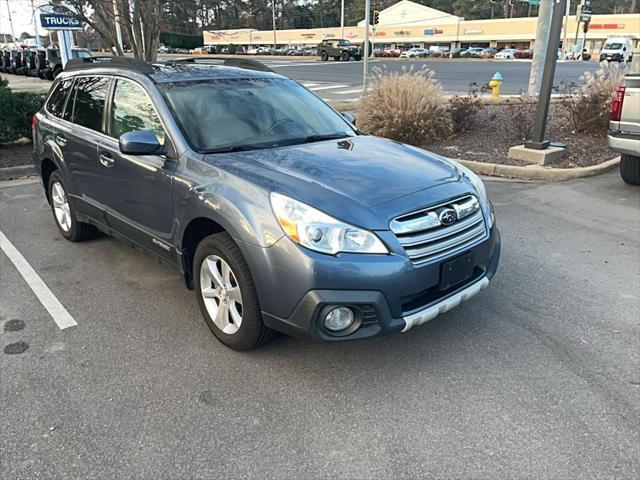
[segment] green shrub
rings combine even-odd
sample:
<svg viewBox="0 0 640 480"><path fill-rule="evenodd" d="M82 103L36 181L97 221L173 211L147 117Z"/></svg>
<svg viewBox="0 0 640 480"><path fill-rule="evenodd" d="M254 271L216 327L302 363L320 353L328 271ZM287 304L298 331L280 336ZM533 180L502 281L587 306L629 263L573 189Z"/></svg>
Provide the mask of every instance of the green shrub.
<svg viewBox="0 0 640 480"><path fill-rule="evenodd" d="M365 132L414 145L426 145L448 137L452 129L447 102L444 97L441 86L434 76L434 72L423 66L420 70L405 69L401 72L391 72L376 68L373 72L371 85L358 110L358 124Z"/></svg>
<svg viewBox="0 0 640 480"><path fill-rule="evenodd" d="M31 138L31 120L33 115L39 110L44 98L43 94L37 94L25 92L13 92L8 87L8 82L0 76L0 144L16 141L24 137Z"/></svg>
<svg viewBox="0 0 640 480"><path fill-rule="evenodd" d="M232 55L235 55L237 52L237 47L235 44L231 43L228 47L228 53Z"/></svg>

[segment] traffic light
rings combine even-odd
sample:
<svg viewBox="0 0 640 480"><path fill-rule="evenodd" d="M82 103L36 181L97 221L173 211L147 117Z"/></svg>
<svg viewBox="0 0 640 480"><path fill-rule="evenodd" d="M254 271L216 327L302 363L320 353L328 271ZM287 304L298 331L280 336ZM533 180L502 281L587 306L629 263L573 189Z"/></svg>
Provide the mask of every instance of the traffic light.
<svg viewBox="0 0 640 480"><path fill-rule="evenodd" d="M374 10L373 13L373 19L372 23L373 25L377 25L379 22L379 14L380 12L376 10Z"/></svg>

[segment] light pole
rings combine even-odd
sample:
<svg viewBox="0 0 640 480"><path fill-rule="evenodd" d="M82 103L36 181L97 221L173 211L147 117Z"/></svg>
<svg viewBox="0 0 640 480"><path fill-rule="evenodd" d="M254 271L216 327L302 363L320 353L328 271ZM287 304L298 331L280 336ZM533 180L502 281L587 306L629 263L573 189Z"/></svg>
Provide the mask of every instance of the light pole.
<svg viewBox="0 0 640 480"><path fill-rule="evenodd" d="M564 12L567 0L553 0L552 18L547 45L544 67L541 84L540 91L536 108L536 114L533 134L531 140L525 142L525 148L540 150L544 150L549 146L549 142L544 140L547 118L557 59L557 50L560 39Z"/></svg>
<svg viewBox="0 0 640 480"><path fill-rule="evenodd" d="M12 41L11 43L14 44L16 43L16 39L15 34L11 13L9 2L9 0L6 0L6 4L7 8L9 22L11 31Z"/></svg>
<svg viewBox="0 0 640 480"><path fill-rule="evenodd" d="M341 3L341 38L344 39L344 12L345 0L342 0Z"/></svg>
<svg viewBox="0 0 640 480"><path fill-rule="evenodd" d="M41 43L38 28L38 20L36 17L36 8L35 8L33 0L31 0L32 13L32 17L34 22L34 26L36 39L36 46L39 50L41 47Z"/></svg>
<svg viewBox="0 0 640 480"><path fill-rule="evenodd" d="M277 47L276 34L276 26L275 5L275 0L272 0L272 12L273 32L273 44L274 54Z"/></svg>
<svg viewBox="0 0 640 480"><path fill-rule="evenodd" d="M366 95L367 87L368 68L369 46L369 36L370 14L370 0L366 0L365 5L365 18L364 25L365 31L364 40L364 44L363 77L363 95Z"/></svg>
<svg viewBox="0 0 640 480"><path fill-rule="evenodd" d="M550 27L552 22L553 6L558 0L541 0L539 7L533 58L531 64L530 75L528 89L528 94L533 97L537 96L540 92L542 77L542 71L545 64L546 54L548 47L547 43L550 37ZM557 43L555 48L557 52ZM553 57L557 56L556 52Z"/></svg>

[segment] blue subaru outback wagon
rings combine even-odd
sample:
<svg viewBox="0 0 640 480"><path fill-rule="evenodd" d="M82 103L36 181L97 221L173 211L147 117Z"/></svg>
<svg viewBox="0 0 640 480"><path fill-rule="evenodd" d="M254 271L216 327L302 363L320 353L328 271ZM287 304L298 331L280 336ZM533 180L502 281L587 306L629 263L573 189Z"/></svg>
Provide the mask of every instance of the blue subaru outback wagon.
<svg viewBox="0 0 640 480"><path fill-rule="evenodd" d="M341 115L296 82L272 72L259 62L229 59L220 65L183 61L149 64L135 59L72 59L53 84L44 106L33 119L34 159L61 235L72 242L90 239L98 230L143 248L175 266L184 276L187 287L194 290L203 317L216 338L233 349L248 349L268 341L275 331L325 341L343 341L408 330L430 320L480 292L496 273L500 252L500 236L482 180L462 165L424 150L359 132L348 115Z"/></svg>

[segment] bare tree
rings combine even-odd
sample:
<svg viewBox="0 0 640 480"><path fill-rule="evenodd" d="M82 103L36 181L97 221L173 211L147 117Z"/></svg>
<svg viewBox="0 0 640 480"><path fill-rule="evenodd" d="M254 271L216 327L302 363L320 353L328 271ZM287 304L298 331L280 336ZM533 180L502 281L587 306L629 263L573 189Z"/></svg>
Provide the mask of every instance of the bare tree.
<svg viewBox="0 0 640 480"><path fill-rule="evenodd" d="M117 40L116 27L116 22L120 24L126 36L126 41L135 57L149 61L156 61L159 43L161 0L64 0L64 4L56 4L56 9L69 13L90 26L107 45L114 46L118 55L125 55ZM114 2L117 2L119 15L115 15Z"/></svg>

